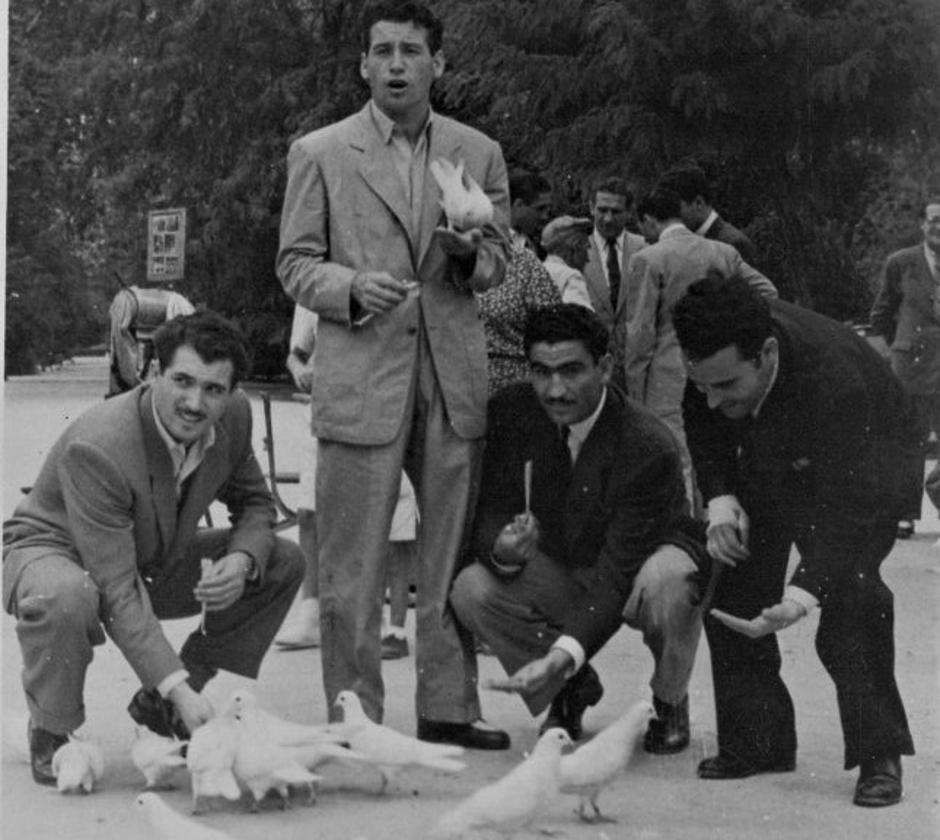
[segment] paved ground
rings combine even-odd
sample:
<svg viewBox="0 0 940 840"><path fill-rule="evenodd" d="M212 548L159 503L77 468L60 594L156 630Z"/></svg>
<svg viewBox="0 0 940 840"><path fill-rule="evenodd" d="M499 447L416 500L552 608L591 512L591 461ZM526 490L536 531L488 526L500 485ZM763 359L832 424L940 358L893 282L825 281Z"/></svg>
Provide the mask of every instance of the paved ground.
<svg viewBox="0 0 940 840"><path fill-rule="evenodd" d="M697 760L714 750L714 721L707 651L703 643L691 688L693 745L678 757L641 757L601 798L602 809L619 820L615 825L584 826L572 815L573 799L561 796L548 810L540 824L571 840L715 840L832 838L914 840L940 837L940 550L931 547L940 534L940 523L931 511L914 540L898 545L883 571L897 598L897 671L919 754L904 763L906 794L903 804L876 812L851 806L854 775L841 770L841 743L833 688L813 652L814 621L798 625L782 637L785 674L797 707L800 746L797 772L730 782L702 782L694 776ZM199 819L239 840L422 838L435 819L473 789L504 774L535 741L535 727L517 698L486 692L483 705L489 720L511 731L513 751L499 754L471 753L466 772L454 778L421 770L402 774L383 797L375 794L377 779L367 772L326 770L328 779L318 805L251 815L229 805ZM4 736L0 798L0 835L38 840L67 836L72 840L134 840L151 836L132 806L142 781L128 758L134 727L124 708L137 686L133 674L113 645L100 648L90 670L86 693L88 720L83 731L102 745L109 766L98 790L90 796L65 796L33 784L12 738ZM3 418L3 512L6 517L20 497L20 486L31 482L48 447L66 422L102 397L105 380L104 361L88 358L36 377L14 378L6 383ZM317 651L269 654L254 689L268 709L293 720L315 723L325 719ZM635 699L644 696L651 663L638 635L624 628L596 659L607 693L584 719L589 732L602 727ZM12 619L3 616L0 696L5 722L22 723L25 706L19 686L20 659ZM387 724L413 733L413 659L386 663ZM303 431L304 408L286 401L274 403L275 438L280 466L287 467ZM178 789L165 795L170 806L188 814L188 782L183 772ZM240 682L224 674L209 689L217 701ZM192 624L178 621L167 626L172 639L182 641ZM499 674L495 660L482 658L482 677ZM258 449L263 435L260 400L255 398Z"/></svg>

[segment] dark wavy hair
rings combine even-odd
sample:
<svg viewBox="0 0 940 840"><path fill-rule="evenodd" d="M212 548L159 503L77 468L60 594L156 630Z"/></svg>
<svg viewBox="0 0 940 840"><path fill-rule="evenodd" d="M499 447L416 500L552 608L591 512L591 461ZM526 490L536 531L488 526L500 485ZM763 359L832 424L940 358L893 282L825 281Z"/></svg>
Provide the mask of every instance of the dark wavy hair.
<svg viewBox="0 0 940 840"><path fill-rule="evenodd" d="M579 341L583 343L595 362L608 352L609 334L605 326L593 311L579 304L563 303L552 306L535 309L528 318L524 335L524 347L528 358L532 346L537 343L555 344L566 341Z"/></svg>
<svg viewBox="0 0 940 840"><path fill-rule="evenodd" d="M219 314L209 310L203 310L190 315L180 316L164 323L154 332L153 339L155 353L162 372L170 366L179 347L191 346L206 364L222 360L230 361L233 366L231 385L233 389L250 371L250 360L245 337L236 325Z"/></svg>
<svg viewBox="0 0 940 840"><path fill-rule="evenodd" d="M426 30L429 49L432 55L441 49L443 38L443 24L425 4L411 0L374 0L365 5L362 12L360 33L363 52L368 53L371 45L371 29L377 22L386 21L398 23L411 23Z"/></svg>
<svg viewBox="0 0 940 840"><path fill-rule="evenodd" d="M773 333L768 301L752 290L745 280L737 277L727 277L715 272L691 285L684 296L675 304L672 314L673 323L682 350L689 359L699 361L708 358L726 347L736 346L742 358L758 358L766 340Z"/></svg>

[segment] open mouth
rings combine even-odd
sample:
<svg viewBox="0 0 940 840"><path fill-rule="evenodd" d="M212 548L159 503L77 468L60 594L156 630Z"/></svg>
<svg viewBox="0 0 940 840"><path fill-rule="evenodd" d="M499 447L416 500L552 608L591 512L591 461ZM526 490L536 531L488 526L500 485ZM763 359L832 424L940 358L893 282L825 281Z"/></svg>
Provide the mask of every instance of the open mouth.
<svg viewBox="0 0 940 840"><path fill-rule="evenodd" d="M390 89L396 92L401 92L407 88L407 82L403 80L392 80L387 83L387 85Z"/></svg>

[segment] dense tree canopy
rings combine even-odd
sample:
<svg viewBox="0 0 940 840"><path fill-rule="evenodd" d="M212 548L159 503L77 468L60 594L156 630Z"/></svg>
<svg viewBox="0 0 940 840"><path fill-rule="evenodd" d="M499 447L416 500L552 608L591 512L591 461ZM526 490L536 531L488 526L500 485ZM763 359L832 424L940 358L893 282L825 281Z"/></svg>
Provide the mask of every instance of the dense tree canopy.
<svg viewBox="0 0 940 840"><path fill-rule="evenodd" d="M762 266L788 296L843 318L863 316L884 254L916 237L919 205L927 194L940 192L937 130L940 125L940 6L928 0L440 0L433 5L446 21L445 48L449 68L434 91L434 107L485 130L500 141L509 163L539 168L555 183L558 210L583 210L589 184L600 174L621 173L642 191L669 165L692 156L714 179L716 205L757 240ZM11 368L42 360L102 333L107 303L120 282L134 282L145 273L145 213L156 207L183 206L189 210L186 294L241 320L262 344L272 343L270 366L276 369L290 306L272 271L288 141L354 111L368 95L358 76L360 0L11 0L7 359Z"/></svg>

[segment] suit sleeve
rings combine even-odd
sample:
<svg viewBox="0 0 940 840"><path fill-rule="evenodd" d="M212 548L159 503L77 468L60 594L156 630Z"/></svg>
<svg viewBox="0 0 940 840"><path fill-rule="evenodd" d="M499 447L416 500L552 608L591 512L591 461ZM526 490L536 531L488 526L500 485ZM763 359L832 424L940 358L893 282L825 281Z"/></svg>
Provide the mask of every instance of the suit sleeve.
<svg viewBox="0 0 940 840"><path fill-rule="evenodd" d="M617 490L612 496L613 515L608 523L603 544L591 583L585 595L572 604L563 621L564 633L573 636L583 647L588 658L598 651L622 625L624 608L637 574L644 563L659 546L670 541L670 532L676 520L676 511L681 508L685 494L678 451L666 439L649 436L644 441L646 452L637 447L631 456L641 464L631 466L617 465Z"/></svg>
<svg viewBox="0 0 940 840"><path fill-rule="evenodd" d="M886 262L883 270L881 285L872 306L870 317L871 324L874 334L883 336L888 345L893 342L897 325L897 314L901 303L900 280L897 261L890 258Z"/></svg>
<svg viewBox="0 0 940 840"><path fill-rule="evenodd" d="M251 411L247 399L241 397L233 402L230 409L239 413L235 425L243 431L238 437L231 475L218 493L218 499L228 507L231 526L228 548L229 552L242 551L254 558L262 577L274 544L273 526L276 519L276 512L271 494L251 446L251 432L252 424Z"/></svg>
<svg viewBox="0 0 940 840"><path fill-rule="evenodd" d="M486 444L484 449L479 498L474 519L471 543L471 559L492 568L492 550L499 532L519 513L523 512L525 506L522 466L519 462L519 443L512 432L520 424L517 418L514 422L508 402L497 397L489 402Z"/></svg>
<svg viewBox="0 0 940 840"><path fill-rule="evenodd" d="M133 519L133 493L117 464L100 448L88 442L75 441L66 448L58 469L69 526L81 562L100 593L102 624L145 687L155 686L168 675L182 668L182 663L164 634L151 606L149 597L138 572Z"/></svg>
<svg viewBox="0 0 940 840"><path fill-rule="evenodd" d="M631 297L625 310L629 312L624 341L624 362L625 380L629 396L641 403L645 404L649 370L655 354L662 292L662 277L656 269L641 252L631 258L628 268L627 288Z"/></svg>
<svg viewBox="0 0 940 840"><path fill-rule="evenodd" d="M779 297L778 291L773 283L764 275L743 259L740 254L735 253L733 273L745 281L753 291L765 298L774 299Z"/></svg>
<svg viewBox="0 0 940 840"><path fill-rule="evenodd" d="M329 197L323 171L316 154L296 140L288 153L288 178L281 218L279 250L275 269L288 295L297 303L327 319L348 325L352 322L351 301L352 282L357 272L354 268L330 261L329 221L330 217Z"/></svg>

